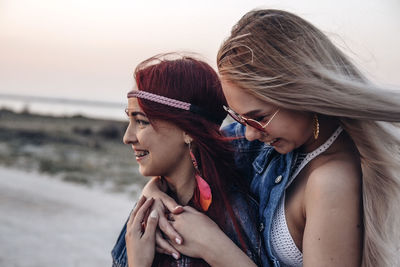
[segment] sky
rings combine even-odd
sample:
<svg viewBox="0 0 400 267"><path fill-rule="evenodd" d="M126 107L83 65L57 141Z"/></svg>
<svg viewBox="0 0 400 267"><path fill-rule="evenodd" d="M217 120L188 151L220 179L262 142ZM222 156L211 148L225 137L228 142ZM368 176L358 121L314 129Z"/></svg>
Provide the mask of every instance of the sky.
<svg viewBox="0 0 400 267"><path fill-rule="evenodd" d="M147 58L159 53L174 51L189 51L201 54L206 61L215 67L216 54L221 43L229 34L231 28L246 12L256 8L274 8L293 12L308 20L321 29L358 64L368 77L379 83L400 88L400 76L398 72L400 61L400 0L334 0L283 0L277 1L229 0L140 0L95 0L0 0L0 94L11 94L119 102L126 102L126 94L133 86L133 71L136 65Z"/></svg>

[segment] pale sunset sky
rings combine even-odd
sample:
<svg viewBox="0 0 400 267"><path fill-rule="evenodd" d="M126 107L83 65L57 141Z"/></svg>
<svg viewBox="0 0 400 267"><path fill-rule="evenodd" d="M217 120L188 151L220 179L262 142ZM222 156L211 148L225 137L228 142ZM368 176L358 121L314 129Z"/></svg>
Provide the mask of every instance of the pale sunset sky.
<svg viewBox="0 0 400 267"><path fill-rule="evenodd" d="M282 9L293 12L310 21L326 33L358 64L368 77L379 83L400 88L400 76L399 72L400 58L400 1L396 0L308 0L253 1L235 0L196 0L112 0L0 0L0 93L24 95L71 98L75 99L123 102L133 83L132 73L135 66L141 61L158 53L174 51L192 51L201 54L211 65L215 66L216 53L223 39L227 37L231 28L246 12L259 7Z"/></svg>

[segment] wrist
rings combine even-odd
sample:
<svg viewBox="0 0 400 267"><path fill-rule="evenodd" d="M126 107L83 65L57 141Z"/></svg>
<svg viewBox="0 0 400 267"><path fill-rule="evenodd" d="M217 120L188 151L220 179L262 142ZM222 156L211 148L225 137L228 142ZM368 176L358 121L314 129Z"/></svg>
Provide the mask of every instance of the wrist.
<svg viewBox="0 0 400 267"><path fill-rule="evenodd" d="M132 265L132 266L128 263L128 267L150 267L152 266L152 263L149 263L145 262L147 263L139 262L134 262Z"/></svg>
<svg viewBox="0 0 400 267"><path fill-rule="evenodd" d="M254 263L234 242L221 231L218 235L214 235L211 241L211 245L204 249L206 255L202 258L211 266L216 267L234 266L238 266L242 267L244 266L253 267L257 267Z"/></svg>
<svg viewBox="0 0 400 267"><path fill-rule="evenodd" d="M146 197L156 197L160 196L166 192L167 188L166 189L167 185L166 184L161 177L153 177L144 187L142 191L142 194Z"/></svg>
<svg viewBox="0 0 400 267"><path fill-rule="evenodd" d="M204 245L203 249L203 253L202 257L209 265L214 266L224 266L223 262L224 263L222 255L229 255L230 249L229 251L230 243L234 245L230 239L219 229L218 234L214 234L210 240L208 240L207 244Z"/></svg>

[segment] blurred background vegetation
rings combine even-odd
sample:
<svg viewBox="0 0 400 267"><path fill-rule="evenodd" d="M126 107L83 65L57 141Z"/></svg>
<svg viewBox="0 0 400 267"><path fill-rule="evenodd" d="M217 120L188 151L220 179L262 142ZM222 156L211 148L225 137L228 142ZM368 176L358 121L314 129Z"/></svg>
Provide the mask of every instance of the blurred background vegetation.
<svg viewBox="0 0 400 267"><path fill-rule="evenodd" d="M133 153L130 146L123 145L122 138L128 122L115 120L93 119L79 115L71 116L52 116L33 114L26 109L17 112L6 109L0 109L0 165L13 168L49 174L55 178L92 187L101 187L108 191L126 192L135 196L147 180L138 171L138 167Z"/></svg>

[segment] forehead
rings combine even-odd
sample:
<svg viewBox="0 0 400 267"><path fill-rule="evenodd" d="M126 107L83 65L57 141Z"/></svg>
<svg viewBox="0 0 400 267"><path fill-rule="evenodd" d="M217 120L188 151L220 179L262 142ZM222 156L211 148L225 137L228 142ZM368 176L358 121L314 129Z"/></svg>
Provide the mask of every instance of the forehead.
<svg viewBox="0 0 400 267"><path fill-rule="evenodd" d="M221 78L221 82L224 94L227 100L229 107L233 109L236 112L240 114L245 114L250 112L254 110L273 110L273 105L260 99L240 88L239 87L223 78Z"/></svg>
<svg viewBox="0 0 400 267"><path fill-rule="evenodd" d="M151 124L155 127L157 132L161 134L165 134L166 132L170 131L170 135L177 134L175 133L181 129L173 123L166 120L152 119ZM147 116L144 112L140 107L137 98L133 97L132 98L128 98L128 109L130 109L130 111L141 112L147 117Z"/></svg>
<svg viewBox="0 0 400 267"><path fill-rule="evenodd" d="M128 99L128 107L129 109L133 109L137 111L142 111L142 110L139 105L137 98L133 97L129 98Z"/></svg>

